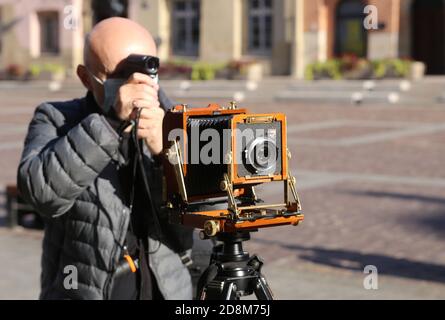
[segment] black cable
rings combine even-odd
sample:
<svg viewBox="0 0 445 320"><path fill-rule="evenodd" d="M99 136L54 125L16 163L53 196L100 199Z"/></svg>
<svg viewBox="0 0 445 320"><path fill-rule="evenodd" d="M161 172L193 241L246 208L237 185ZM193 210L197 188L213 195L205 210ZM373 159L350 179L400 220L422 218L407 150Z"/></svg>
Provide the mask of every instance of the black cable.
<svg viewBox="0 0 445 320"><path fill-rule="evenodd" d="M134 155L135 159L133 170L133 185L130 199L131 209L133 205L134 199L134 191L138 164L141 172L142 180L144 187L148 200L152 214L155 228L155 234L158 238L159 243L157 248L152 252L147 252L147 254L153 253L158 251L160 247L161 243L162 235L162 230L157 211L154 204L151 191L150 186L148 182L148 177L145 168L143 160L143 140L138 140L138 128L141 116L142 108L137 110L137 114L132 129L132 133L133 141L135 144L136 150Z"/></svg>

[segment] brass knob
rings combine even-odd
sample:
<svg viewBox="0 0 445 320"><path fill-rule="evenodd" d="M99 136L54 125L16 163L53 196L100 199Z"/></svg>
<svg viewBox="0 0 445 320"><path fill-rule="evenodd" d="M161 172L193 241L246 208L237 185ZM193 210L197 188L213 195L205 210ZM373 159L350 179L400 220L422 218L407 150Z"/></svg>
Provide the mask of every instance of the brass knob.
<svg viewBox="0 0 445 320"><path fill-rule="evenodd" d="M228 183L225 181L221 181L220 185L220 189L223 191L227 191L228 189Z"/></svg>
<svg viewBox="0 0 445 320"><path fill-rule="evenodd" d="M220 230L220 226L218 222L214 220L209 220L204 223L204 231L207 236L211 237L216 235Z"/></svg>

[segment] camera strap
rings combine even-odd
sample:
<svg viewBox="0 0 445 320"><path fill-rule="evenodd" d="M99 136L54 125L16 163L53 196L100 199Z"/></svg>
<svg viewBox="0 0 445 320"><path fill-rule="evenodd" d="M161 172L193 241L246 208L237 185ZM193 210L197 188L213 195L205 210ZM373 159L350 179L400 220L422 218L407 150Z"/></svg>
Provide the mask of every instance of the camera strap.
<svg viewBox="0 0 445 320"><path fill-rule="evenodd" d="M145 168L143 156L143 140L138 140L138 127L142 110L143 109L138 109L135 121L131 131L132 140L135 147L135 151L133 155L132 181L132 185L130 193L130 209L133 215L134 202L135 200L135 194L136 180L138 177L138 167L140 173L139 177L141 179L153 219L155 231L155 235L158 239L156 240L160 241L162 237L162 231L157 211L154 204L146 170ZM149 252L148 244L145 248L147 254L151 253L153 252ZM160 242L159 243L158 248L154 252L158 250L160 246ZM147 235L147 241L148 239L148 233Z"/></svg>

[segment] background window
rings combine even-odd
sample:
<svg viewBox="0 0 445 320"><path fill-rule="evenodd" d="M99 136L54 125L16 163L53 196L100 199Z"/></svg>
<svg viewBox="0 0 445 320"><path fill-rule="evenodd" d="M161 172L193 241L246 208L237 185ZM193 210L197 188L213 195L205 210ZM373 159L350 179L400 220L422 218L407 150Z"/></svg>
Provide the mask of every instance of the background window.
<svg viewBox="0 0 445 320"><path fill-rule="evenodd" d="M365 18L364 7L365 9L365 2L357 0L343 0L338 4L336 15L336 23L335 52L337 56L342 56L346 54L352 54L358 57L367 57L367 33L363 26L363 22Z"/></svg>
<svg viewBox="0 0 445 320"><path fill-rule="evenodd" d="M172 10L172 19L173 35L172 39L173 43L173 53L177 55L192 56L197 56L199 52L200 24L200 0L174 0Z"/></svg>
<svg viewBox="0 0 445 320"><path fill-rule="evenodd" d="M273 13L272 0L249 0L248 11L248 49L250 53L266 54L270 53L272 45L272 25L273 21L272 17Z"/></svg>
<svg viewBox="0 0 445 320"><path fill-rule="evenodd" d="M41 53L59 53L60 49L59 42L59 16L58 12L42 12L38 14L39 19L40 31L40 48Z"/></svg>
<svg viewBox="0 0 445 320"><path fill-rule="evenodd" d="M101 21L108 18L113 17L121 17L128 18L128 0L110 0L106 1L102 0L92 0L91 5L93 12L93 24L96 24Z"/></svg>
<svg viewBox="0 0 445 320"><path fill-rule="evenodd" d="M445 74L445 1L441 0L432 0L426 1L414 0L412 7L412 52L414 60L425 62L428 74Z"/></svg>

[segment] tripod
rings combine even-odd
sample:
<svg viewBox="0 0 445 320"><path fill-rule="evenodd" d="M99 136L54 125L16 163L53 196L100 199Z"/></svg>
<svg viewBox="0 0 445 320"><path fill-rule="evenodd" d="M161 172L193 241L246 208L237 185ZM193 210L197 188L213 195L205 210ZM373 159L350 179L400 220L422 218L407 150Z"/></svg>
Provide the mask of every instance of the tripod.
<svg viewBox="0 0 445 320"><path fill-rule="evenodd" d="M255 255L251 256L243 250L242 242L250 239L250 232L223 233L217 234L217 240L224 242L214 247L212 253L209 266L204 272L198 282L198 299L203 300L238 300L243 296L247 296L255 293L258 300L273 300L273 295L264 277L261 273L263 262L259 257Z"/></svg>

